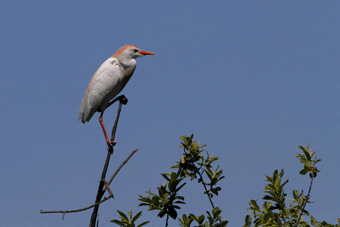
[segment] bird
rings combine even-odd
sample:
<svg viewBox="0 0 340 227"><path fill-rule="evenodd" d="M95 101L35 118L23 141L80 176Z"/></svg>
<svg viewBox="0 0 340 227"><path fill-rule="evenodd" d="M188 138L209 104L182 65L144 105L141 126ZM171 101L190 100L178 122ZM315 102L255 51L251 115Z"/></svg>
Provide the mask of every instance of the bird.
<svg viewBox="0 0 340 227"><path fill-rule="evenodd" d="M114 141L109 141L103 121L103 114L110 101L120 93L132 76L136 67L136 58L142 57L146 55L156 55L152 52L141 50L133 45L129 44L121 47L112 56L102 63L93 76L88 86L79 111L78 117L82 123L88 122L99 109L101 109L99 120L101 126L107 143L109 147L113 147L117 143Z"/></svg>

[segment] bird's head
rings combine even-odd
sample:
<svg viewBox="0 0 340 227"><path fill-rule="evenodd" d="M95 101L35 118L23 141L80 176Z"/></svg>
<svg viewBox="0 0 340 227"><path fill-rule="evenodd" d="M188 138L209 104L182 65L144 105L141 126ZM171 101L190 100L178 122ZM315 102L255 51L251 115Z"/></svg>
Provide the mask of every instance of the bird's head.
<svg viewBox="0 0 340 227"><path fill-rule="evenodd" d="M133 45L126 45L122 47L112 56L122 60L127 60L134 59L145 56L146 55L155 55L154 53L147 51L140 50L140 49Z"/></svg>

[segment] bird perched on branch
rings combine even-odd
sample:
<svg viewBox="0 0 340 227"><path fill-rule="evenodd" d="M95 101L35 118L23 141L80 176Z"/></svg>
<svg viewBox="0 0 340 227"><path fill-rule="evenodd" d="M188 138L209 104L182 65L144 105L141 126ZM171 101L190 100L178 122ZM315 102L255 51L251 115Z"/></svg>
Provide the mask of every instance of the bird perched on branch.
<svg viewBox="0 0 340 227"><path fill-rule="evenodd" d="M141 50L133 45L124 45L116 53L105 61L96 71L89 84L82 102L82 104L78 114L78 117L82 123L88 122L96 112L100 109L101 114L99 120L106 140L109 146L114 146L115 142L109 140L103 122L103 114L110 101L121 92L135 71L136 65L136 58L142 57L146 55L155 55L151 52Z"/></svg>

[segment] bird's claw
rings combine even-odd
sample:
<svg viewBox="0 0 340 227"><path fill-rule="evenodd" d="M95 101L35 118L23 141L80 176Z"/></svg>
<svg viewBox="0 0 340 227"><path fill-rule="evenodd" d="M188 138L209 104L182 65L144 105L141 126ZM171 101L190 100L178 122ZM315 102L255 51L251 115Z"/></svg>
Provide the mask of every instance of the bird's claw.
<svg viewBox="0 0 340 227"><path fill-rule="evenodd" d="M115 141L111 141L107 140L107 144L109 147L113 147L117 144L116 143Z"/></svg>

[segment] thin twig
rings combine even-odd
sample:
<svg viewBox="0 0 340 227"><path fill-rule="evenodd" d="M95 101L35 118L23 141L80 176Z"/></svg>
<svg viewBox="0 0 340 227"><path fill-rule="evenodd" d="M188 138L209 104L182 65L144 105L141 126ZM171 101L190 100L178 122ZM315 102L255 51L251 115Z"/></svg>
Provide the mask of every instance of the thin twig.
<svg viewBox="0 0 340 227"><path fill-rule="evenodd" d="M306 205L310 197L310 194L313 182L314 176L314 171L316 171L315 167L316 159L316 155L313 163L313 160L312 163L312 167L310 173L311 181L308 192L306 199L303 204L301 212L298 218L296 223L296 227L297 227L300 221L300 219L302 215Z"/></svg>
<svg viewBox="0 0 340 227"><path fill-rule="evenodd" d="M308 193L305 200L303 205L302 208L301 212L298 218L296 223L296 227L297 227L300 221L302 215L304 211L306 205L310 197L310 194L313 182L314 176L313 171L311 171L311 182L309 188Z"/></svg>
<svg viewBox="0 0 340 227"><path fill-rule="evenodd" d="M114 195L113 194L106 180L105 179L101 180L105 183L105 189L103 190L106 190L107 189L110 195Z"/></svg>
<svg viewBox="0 0 340 227"><path fill-rule="evenodd" d="M169 214L167 214L166 225L166 227L168 227Z"/></svg>
<svg viewBox="0 0 340 227"><path fill-rule="evenodd" d="M110 179L107 184L110 185L113 180L118 173L121 169L129 160L138 150L139 149L136 149L131 152L131 153L123 162L117 169L114 173ZM105 186L104 191L108 188L106 187Z"/></svg>
<svg viewBox="0 0 340 227"><path fill-rule="evenodd" d="M115 121L114 126L112 130L111 139L111 141L114 141L117 127L118 125L118 121L119 119L122 106L122 105L126 105L128 101L126 97L123 95L122 95L117 98L116 99L120 101L120 104L118 110L117 116ZM116 101L114 100L108 105L112 105L110 104Z"/></svg>
<svg viewBox="0 0 340 227"><path fill-rule="evenodd" d="M191 164L195 167L195 172L199 174L200 178L201 181L204 187L206 193L213 208L214 210L215 208L215 207L211 199L209 192L206 187L205 183L203 179L203 177L200 173L198 168L197 168L192 160L190 160ZM185 153L187 154L185 148L183 147Z"/></svg>
<svg viewBox="0 0 340 227"><path fill-rule="evenodd" d="M102 203L111 198L113 198L113 195L108 195L110 196L106 197L102 200L90 206L80 209L75 210L59 211L44 211L42 210L39 212L45 214L50 213L63 213L63 217L64 217L66 213L73 213L87 210L93 207Z"/></svg>
<svg viewBox="0 0 340 227"><path fill-rule="evenodd" d="M205 191L213 208L214 210L215 208L215 207L211 199L210 193L209 192L206 187L205 183L203 179L203 177L199 172L198 170L197 174L198 173L200 177L200 181L201 180L203 185L205 189Z"/></svg>

